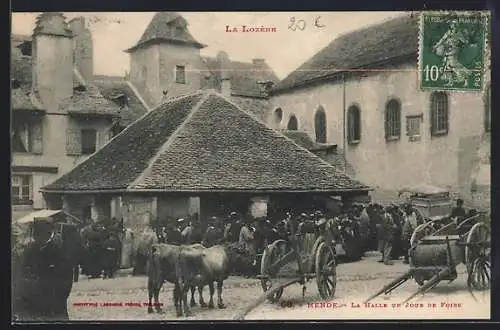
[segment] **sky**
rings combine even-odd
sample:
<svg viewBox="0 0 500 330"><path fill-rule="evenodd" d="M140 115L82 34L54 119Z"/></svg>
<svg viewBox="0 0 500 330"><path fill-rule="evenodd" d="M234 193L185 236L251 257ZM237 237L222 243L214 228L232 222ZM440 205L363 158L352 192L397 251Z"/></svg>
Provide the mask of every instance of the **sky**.
<svg viewBox="0 0 500 330"><path fill-rule="evenodd" d="M188 22L188 29L195 39L208 46L200 53L205 56L215 56L221 49L229 54L230 59L240 61L250 61L254 58L264 58L281 80L341 34L403 14L402 12L185 12L181 12ZM129 67L129 55L123 51L134 45L140 38L155 12L118 12L87 13L64 13L68 19L79 16L86 17L93 36L94 46L94 74L123 76ZM31 35L36 17L39 13L12 13L12 33L17 34ZM253 33L234 32L226 33L226 26L235 27L241 30L242 25L249 26L276 28L276 32ZM304 27L294 31L288 27Z"/></svg>

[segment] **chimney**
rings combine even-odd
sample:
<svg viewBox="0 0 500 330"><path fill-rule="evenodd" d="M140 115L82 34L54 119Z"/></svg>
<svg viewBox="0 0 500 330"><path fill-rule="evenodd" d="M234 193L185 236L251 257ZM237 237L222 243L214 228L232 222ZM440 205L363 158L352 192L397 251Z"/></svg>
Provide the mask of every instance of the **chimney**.
<svg viewBox="0 0 500 330"><path fill-rule="evenodd" d="M39 93L42 102L44 106L54 111L58 109L59 105L62 100L72 96L73 90L73 86L72 33L68 26L62 13L46 12L38 15L33 33L32 44L32 87L34 91Z"/></svg>
<svg viewBox="0 0 500 330"><path fill-rule="evenodd" d="M220 51L217 55L217 61L219 70L219 75L221 87L221 94L228 97L231 96L231 79L230 75L231 63L228 55L225 51Z"/></svg>
<svg viewBox="0 0 500 330"><path fill-rule="evenodd" d="M93 80L93 41L91 32L85 25L85 18L80 16L70 20L69 25L73 33L73 55L74 65L75 65L86 82Z"/></svg>

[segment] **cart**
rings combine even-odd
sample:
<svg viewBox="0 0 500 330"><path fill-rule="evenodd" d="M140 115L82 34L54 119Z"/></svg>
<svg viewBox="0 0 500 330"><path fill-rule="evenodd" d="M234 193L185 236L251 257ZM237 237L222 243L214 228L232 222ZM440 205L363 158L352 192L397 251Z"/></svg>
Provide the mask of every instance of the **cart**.
<svg viewBox="0 0 500 330"><path fill-rule="evenodd" d="M410 269L404 274L367 299L365 303L383 294L388 294L410 279L414 279L419 286L419 290L402 303L406 303L419 294L423 294L431 290L443 280L454 281L457 277L456 265L465 264L467 269L467 283L469 291L473 295L473 291L484 291L490 289L491 281L491 262L490 258L491 230L485 215L481 213L459 221L452 220L447 224L438 229L435 228L435 222L443 219L429 221L419 226L414 231L410 241L411 247L409 251L410 263Z"/></svg>
<svg viewBox="0 0 500 330"><path fill-rule="evenodd" d="M429 185L420 185L415 187L401 189L399 192L400 197L403 195L409 194L408 200L417 211L420 217L428 219L433 219L445 217L450 215L454 204L449 192L442 188Z"/></svg>
<svg viewBox="0 0 500 330"><path fill-rule="evenodd" d="M274 303L279 301L286 287L297 283L302 285L302 295L305 297L306 283L315 278L321 298L328 299L334 297L336 286L336 262L332 226L332 221L327 221L318 235L313 233L295 234L295 225L290 225L290 233L288 241L280 239L267 246L262 256L261 263L261 273L258 277L264 292L258 299L238 314L235 319L241 320L251 311L267 299Z"/></svg>

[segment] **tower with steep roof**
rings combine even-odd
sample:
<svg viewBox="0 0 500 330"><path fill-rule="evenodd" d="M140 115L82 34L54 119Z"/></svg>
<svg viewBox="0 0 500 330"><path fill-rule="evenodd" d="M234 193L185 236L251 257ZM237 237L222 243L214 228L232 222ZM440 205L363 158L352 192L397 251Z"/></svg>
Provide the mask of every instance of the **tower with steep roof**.
<svg viewBox="0 0 500 330"><path fill-rule="evenodd" d="M166 99L184 94L200 89L200 74L201 64L200 50L205 47L190 34L187 21L180 14L173 12L160 12L156 13L136 45L126 50L130 55L130 80L143 96L150 107L154 107Z"/></svg>

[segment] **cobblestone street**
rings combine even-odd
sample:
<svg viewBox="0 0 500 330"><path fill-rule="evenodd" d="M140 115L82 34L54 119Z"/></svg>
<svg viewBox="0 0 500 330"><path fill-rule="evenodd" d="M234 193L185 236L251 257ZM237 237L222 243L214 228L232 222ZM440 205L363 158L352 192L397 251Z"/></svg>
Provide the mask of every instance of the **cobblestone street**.
<svg viewBox="0 0 500 330"><path fill-rule="evenodd" d="M321 303L315 280L308 282L305 301L302 300L301 285L293 285L288 287L279 303L273 304L266 302L250 313L246 319L382 319L387 318L413 319L422 318L433 319L460 318L465 319L490 318L490 294L476 294L477 301L473 300L467 290L465 269L459 268L459 278L450 284L443 282L425 296L415 298L411 303L398 307L393 305L403 301L419 288L415 282L409 281L397 289L387 297L381 297L374 300L371 307L365 307L363 301L369 296L407 270L408 266L397 260L392 267L377 263L378 255L369 252L363 260L351 263L340 264L337 269L337 287L335 297L331 302ZM68 302L71 320L177 320L172 301L172 285L168 283L164 285L159 300L163 304L164 314L148 314L145 306L137 307L137 303L141 305L147 302L147 280L145 276L133 277L123 272L117 278L109 280L97 279L90 280L82 276L79 282L75 284ZM227 308L222 310L216 309L212 310L196 307L192 308L193 316L182 319L203 320L231 320L236 313L257 298L262 292L259 280L233 276L224 282L223 298ZM204 298L208 302L208 288L204 289ZM90 303L94 306L78 306L74 304ZM106 303L117 304L123 306L101 306ZM437 306L429 308L428 305L433 303ZM136 303L131 306L124 306L129 303Z"/></svg>

